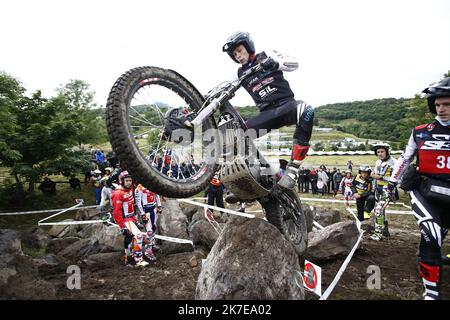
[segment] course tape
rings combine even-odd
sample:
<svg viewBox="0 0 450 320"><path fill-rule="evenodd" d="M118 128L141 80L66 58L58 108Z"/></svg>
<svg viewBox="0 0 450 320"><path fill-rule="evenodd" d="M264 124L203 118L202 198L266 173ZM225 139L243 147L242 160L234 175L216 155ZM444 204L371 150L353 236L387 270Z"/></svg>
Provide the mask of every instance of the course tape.
<svg viewBox="0 0 450 320"><path fill-rule="evenodd" d="M361 223L357 218L355 214L352 209L348 208L346 209L354 216L359 233L360 233L358 238L355 244L345 260L344 261L337 273L331 284L330 284L326 290L322 295L319 300L327 300L329 296L332 292L343 274L352 258L354 253L359 245L362 239L364 232L361 228Z"/></svg>
<svg viewBox="0 0 450 320"><path fill-rule="evenodd" d="M332 200L326 199L308 198L301 198L301 201L308 202L308 201L317 202L321 202L340 203L345 203L345 201L343 200ZM388 213L395 214L412 214L412 211L402 210L387 210L384 212ZM390 205L396 204L401 205L409 209L411 209L412 208L408 206L403 203L390 203ZM356 201L351 201L349 202L353 203Z"/></svg>
<svg viewBox="0 0 450 320"><path fill-rule="evenodd" d="M182 202L183 202L206 208L236 215L248 218L255 218L255 215L251 214L244 213L228 209L220 208L222 207L213 206L205 204L200 203L189 199L177 199L177 201Z"/></svg>
<svg viewBox="0 0 450 320"><path fill-rule="evenodd" d="M55 214L50 216L43 219L38 222L38 226L40 226L42 222L50 219L57 216L62 214L66 212L77 208L83 205L84 201L83 199L77 199L78 204L75 205L71 207L64 209L61 211Z"/></svg>
<svg viewBox="0 0 450 320"><path fill-rule="evenodd" d="M55 209L43 210L32 211L20 212L13 212L1 213L0 211L0 216L4 216L21 215L26 215L35 214L46 213L57 212L65 209L63 208L59 209ZM99 207L97 205L93 205L91 206L83 206L75 208L69 209L71 210L88 209L95 208Z"/></svg>
<svg viewBox="0 0 450 320"><path fill-rule="evenodd" d="M194 246L193 242L190 240L177 238L166 236L159 235L155 235L153 236L157 239L168 241L170 242L181 243L192 244L190 245ZM107 221L107 223L120 229L120 227L116 224L109 221Z"/></svg>

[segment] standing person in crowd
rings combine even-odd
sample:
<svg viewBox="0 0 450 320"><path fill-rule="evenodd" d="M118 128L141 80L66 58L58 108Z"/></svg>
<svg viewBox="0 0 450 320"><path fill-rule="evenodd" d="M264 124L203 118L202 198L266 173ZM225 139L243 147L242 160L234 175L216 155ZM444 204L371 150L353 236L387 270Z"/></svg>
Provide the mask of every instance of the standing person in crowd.
<svg viewBox="0 0 450 320"><path fill-rule="evenodd" d="M98 149L97 150L95 154L95 160L97 164L99 169L103 169L106 161L105 156L102 150Z"/></svg>
<svg viewBox="0 0 450 320"><path fill-rule="evenodd" d="M153 254L153 252L156 248L156 241L155 236L157 232L157 214L162 212L162 206L161 201L159 195L153 192L146 188L140 183L137 187L135 192L136 202L141 218L150 241L149 246L151 246L152 250L147 251L147 258L152 261L156 261L156 258Z"/></svg>
<svg viewBox="0 0 450 320"><path fill-rule="evenodd" d="M105 219L109 219L111 216L110 212L112 211L112 191L113 191L111 183L109 178L105 177L103 177L100 181L102 185L101 194L101 200L99 205L99 209L102 214L106 214L102 217Z"/></svg>
<svg viewBox="0 0 450 320"><path fill-rule="evenodd" d="M317 188L318 174L317 172L313 167L309 174L309 181L311 185L312 193L313 194L317 194Z"/></svg>
<svg viewBox="0 0 450 320"><path fill-rule="evenodd" d="M375 155L379 158L376 162L372 176L374 180L375 194L376 203L387 200L388 194L387 186L393 170L397 162L397 160L390 155L390 148L389 144L379 142L374 145L373 148ZM388 220L384 210L379 212L375 211L376 215L375 220L375 230L370 238L374 240L380 240L384 237L389 237L388 224Z"/></svg>
<svg viewBox="0 0 450 320"><path fill-rule="evenodd" d="M426 96L429 110L432 114L436 115L435 120L430 123L419 125L413 129L405 150L398 160L390 179L388 190L393 198L397 182L402 181L400 187L409 192L412 209L420 230L421 236L418 264L423 283L425 300L436 300L441 299L442 264L441 249L450 225L450 87L450 77L447 77L423 90ZM411 164L415 157L417 157L416 165Z"/></svg>
<svg viewBox="0 0 450 320"><path fill-rule="evenodd" d="M337 172L337 168L335 167L333 167L333 171L330 172L329 177L330 184L329 193L334 193L335 187L335 183L333 178L335 173Z"/></svg>
<svg viewBox="0 0 450 320"><path fill-rule="evenodd" d="M352 175L352 171L347 169L345 172L345 176L342 179L339 185L339 190L338 188L339 193L343 193L345 202L345 207L348 208L349 206L349 200L352 198L353 194L353 184L354 178Z"/></svg>
<svg viewBox="0 0 450 320"><path fill-rule="evenodd" d="M348 160L347 165L347 169L351 171L352 171L353 167L353 165L352 160Z"/></svg>
<svg viewBox="0 0 450 320"><path fill-rule="evenodd" d="M334 197L336 197L337 194L339 189L340 184L343 178L343 176L339 169L337 169L335 173L333 175L333 183L334 187L333 189L334 193Z"/></svg>
<svg viewBox="0 0 450 320"><path fill-rule="evenodd" d="M375 197L373 191L373 180L370 175L371 175L371 170L369 166L365 165L361 165L359 169L359 173L354 180L352 189L353 193L353 198L356 199L357 211L358 218L361 222L366 219L370 219L372 211L375 205Z"/></svg>
<svg viewBox="0 0 450 320"><path fill-rule="evenodd" d="M95 200L96 205L99 205L101 201L101 193L102 189L101 176L101 171L97 169L95 170L94 171L94 176L91 177L91 184L93 187L94 192Z"/></svg>
<svg viewBox="0 0 450 320"><path fill-rule="evenodd" d="M328 180L327 181L327 193L331 194L332 190L332 184L333 178L332 180L333 174L330 170L331 169L327 169L326 172Z"/></svg>
<svg viewBox="0 0 450 320"><path fill-rule="evenodd" d="M299 172L299 177L298 184L299 192L303 193L304 191L305 193L306 188L305 184L307 180L307 173L305 167L302 167L300 171Z"/></svg>
<svg viewBox="0 0 450 320"><path fill-rule="evenodd" d="M144 243L145 241L149 241L146 233L142 233L136 225L137 219L135 209L135 202L133 182L132 178L127 171L124 171L120 174L119 179L120 185L116 188L112 194L113 208L113 215L115 221L121 229L124 236L124 246L125 252L124 261L126 265L130 263L130 260L133 260L137 266L144 266L148 265L148 262L144 260L144 254L151 256L154 254L150 246L145 250Z"/></svg>
<svg viewBox="0 0 450 320"><path fill-rule="evenodd" d="M77 189L81 190L81 181L73 174L72 174L70 179L69 180L69 184L72 189Z"/></svg>
<svg viewBox="0 0 450 320"><path fill-rule="evenodd" d="M46 195L55 195L56 193L56 183L53 181L47 176L48 177L45 177L43 182L39 185L38 189L39 189Z"/></svg>
<svg viewBox="0 0 450 320"><path fill-rule="evenodd" d="M279 159L279 171L277 175L277 180L279 180L286 174L286 170L288 163L288 161L284 159Z"/></svg>
<svg viewBox="0 0 450 320"><path fill-rule="evenodd" d="M214 206L214 202L216 205L218 207L224 208L224 203L223 199L224 187L223 183L220 177L220 173L216 172L214 176L211 180L208 186L206 192L207 190L208 205Z"/></svg>
<svg viewBox="0 0 450 320"><path fill-rule="evenodd" d="M308 167L305 167L304 172L305 170L305 180L304 184L305 188L304 192L307 193L309 193L310 187L310 175L311 169L310 171Z"/></svg>
<svg viewBox="0 0 450 320"><path fill-rule="evenodd" d="M321 166L319 169L318 176L318 180L321 180L323 183L324 184L321 191L322 195L327 192L328 176L327 171L326 173L326 168L325 166Z"/></svg>

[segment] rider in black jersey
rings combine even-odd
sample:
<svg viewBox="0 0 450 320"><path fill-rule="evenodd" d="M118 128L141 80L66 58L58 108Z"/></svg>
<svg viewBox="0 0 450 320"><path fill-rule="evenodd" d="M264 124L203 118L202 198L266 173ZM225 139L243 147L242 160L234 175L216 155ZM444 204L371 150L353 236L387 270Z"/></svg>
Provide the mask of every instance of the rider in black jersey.
<svg viewBox="0 0 450 320"><path fill-rule="evenodd" d="M248 119L246 123L248 128L257 130L262 129L270 130L296 124L293 140L293 146L291 159L287 166L286 173L277 184L286 189L293 189L298 179L300 164L305 158L308 151L313 126L314 108L300 100L296 100L287 80L283 77L283 71L295 71L298 67L298 62L275 51L268 56L265 52L255 53L254 43L247 32L237 32L231 36L223 47L223 51L228 53L232 60L242 65L238 71L239 78L246 71L259 62L263 65L263 69L245 80L243 86L253 99L261 112L258 116ZM234 202L230 198L226 202Z"/></svg>

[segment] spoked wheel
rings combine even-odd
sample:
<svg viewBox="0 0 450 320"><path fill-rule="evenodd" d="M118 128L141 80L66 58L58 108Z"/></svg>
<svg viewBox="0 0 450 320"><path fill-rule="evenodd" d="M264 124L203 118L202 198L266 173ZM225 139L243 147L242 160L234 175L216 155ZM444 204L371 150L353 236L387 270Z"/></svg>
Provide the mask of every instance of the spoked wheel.
<svg viewBox="0 0 450 320"><path fill-rule="evenodd" d="M113 86L109 95L106 108L107 129L112 147L118 158L128 171L141 183L145 185L151 190L163 196L178 198L191 196L203 191L216 170L218 161L217 146L218 141L217 132L215 123L212 117L205 121L201 128L196 129L194 133L186 129L178 129L167 135L168 118L197 111L203 103L203 97L192 84L174 71L155 67L140 67L131 70L122 75Z"/></svg>
<svg viewBox="0 0 450 320"><path fill-rule="evenodd" d="M266 215L267 221L277 227L280 231L293 245L297 254L303 256L307 248L307 229L306 218L302 209L300 200L294 191L288 191L275 186L269 200L262 205Z"/></svg>

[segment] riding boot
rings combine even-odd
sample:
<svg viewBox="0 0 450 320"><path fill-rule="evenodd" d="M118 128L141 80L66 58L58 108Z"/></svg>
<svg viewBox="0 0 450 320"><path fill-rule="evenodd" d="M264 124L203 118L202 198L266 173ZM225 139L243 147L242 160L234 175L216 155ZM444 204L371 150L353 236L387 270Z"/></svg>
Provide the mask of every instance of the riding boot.
<svg viewBox="0 0 450 320"><path fill-rule="evenodd" d="M283 188L293 190L298 181L300 165L305 158L307 153L309 149L309 146L294 144L292 151L291 160L287 165L285 175L279 180L278 185Z"/></svg>
<svg viewBox="0 0 450 320"><path fill-rule="evenodd" d="M425 300L441 300L440 293L441 288L440 279L442 268L440 265L430 265L423 262L419 262L419 270L423 281L424 291L423 296Z"/></svg>

